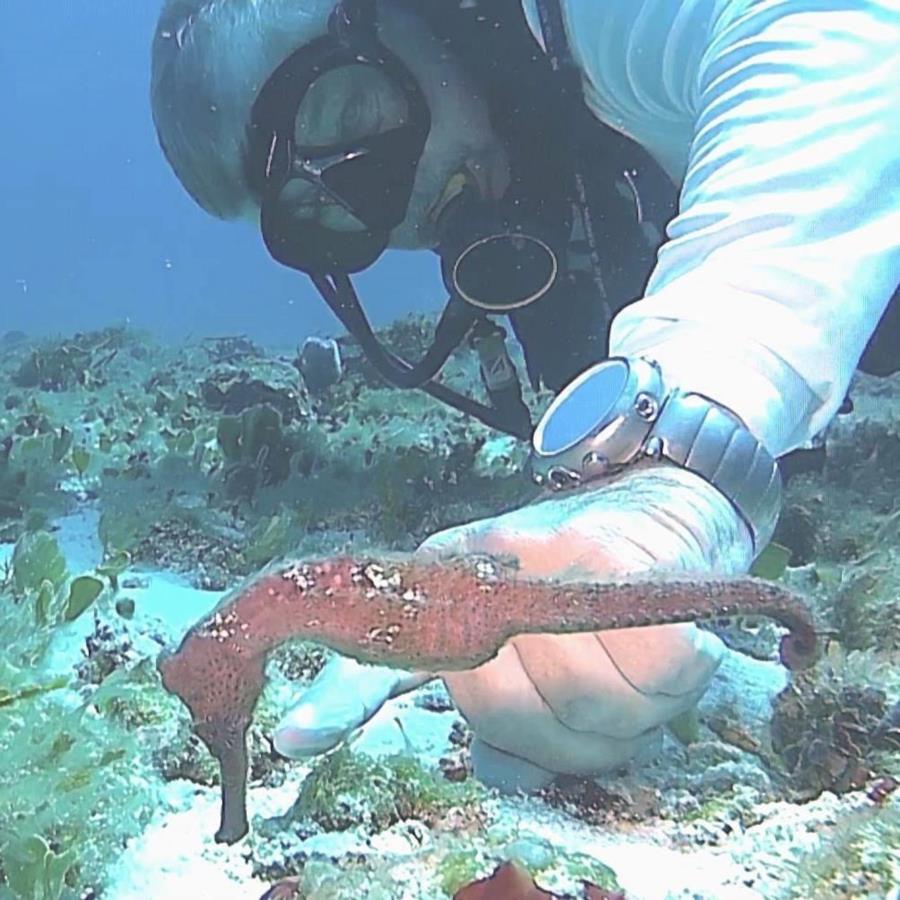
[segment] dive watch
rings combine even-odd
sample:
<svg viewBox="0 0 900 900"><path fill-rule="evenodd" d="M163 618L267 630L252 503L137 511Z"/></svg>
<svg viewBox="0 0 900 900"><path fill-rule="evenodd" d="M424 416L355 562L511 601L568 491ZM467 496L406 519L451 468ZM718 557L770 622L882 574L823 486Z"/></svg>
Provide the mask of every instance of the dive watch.
<svg viewBox="0 0 900 900"><path fill-rule="evenodd" d="M532 471L535 482L557 491L609 476L642 459L668 460L703 477L730 501L750 529L756 555L770 532L780 505L781 477L776 460L754 436L735 413L702 394L675 389L667 391L658 363L644 358L612 357L585 370L558 394L541 419L533 435Z"/></svg>

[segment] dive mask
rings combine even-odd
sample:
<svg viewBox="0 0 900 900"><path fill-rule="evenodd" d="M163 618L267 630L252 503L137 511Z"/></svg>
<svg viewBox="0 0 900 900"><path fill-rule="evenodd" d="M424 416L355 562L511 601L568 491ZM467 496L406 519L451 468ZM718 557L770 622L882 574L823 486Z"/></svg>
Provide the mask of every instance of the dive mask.
<svg viewBox="0 0 900 900"><path fill-rule="evenodd" d="M254 101L248 135L247 179L261 199L261 230L266 247L275 260L308 274L327 272L354 273L369 267L387 247L391 231L403 222L410 202L417 169L431 125L429 109L416 80L403 62L380 42L377 36L374 2L339 2L329 18L328 33L297 50L274 71ZM297 115L309 92L321 78L340 69L368 67L387 77L403 96L405 113L400 124L379 133L325 146L298 144L295 133ZM300 217L289 201L287 189L296 179L306 183L324 200L348 212L359 224L350 231L328 227L316 219Z"/></svg>

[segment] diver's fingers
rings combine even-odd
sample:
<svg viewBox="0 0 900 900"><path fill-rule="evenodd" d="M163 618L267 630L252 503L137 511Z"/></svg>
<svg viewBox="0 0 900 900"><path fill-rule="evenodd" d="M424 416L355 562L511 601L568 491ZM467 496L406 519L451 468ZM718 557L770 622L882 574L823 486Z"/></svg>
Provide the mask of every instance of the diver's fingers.
<svg viewBox="0 0 900 900"><path fill-rule="evenodd" d="M534 503L488 518L445 529L430 536L420 546L415 553L426 560L439 560L444 558L474 554L487 554L519 561L528 569L528 558L535 555L540 557L545 547L567 532L573 510L571 501L555 499L553 503Z"/></svg>
<svg viewBox="0 0 900 900"><path fill-rule="evenodd" d="M479 530L476 523L453 527L431 535L422 542L416 550L416 555L427 561L438 561L443 558L464 555L473 551L478 545Z"/></svg>
<svg viewBox="0 0 900 900"><path fill-rule="evenodd" d="M387 700L414 689L434 677L429 674L362 664L348 657L334 656L326 665L300 699L283 717L273 736L273 743L277 753L290 758L303 758L316 755L333 748L372 717Z"/></svg>
<svg viewBox="0 0 900 900"><path fill-rule="evenodd" d="M491 556L510 564L521 573L534 577L592 577L599 567L601 572L605 571L602 564L607 554L601 553L591 533L584 533L554 518L550 507L544 504L545 513L541 519L539 507L527 507L497 517L447 529L430 536L417 549L416 556L426 562L437 562L451 558L482 554ZM592 561L588 568L578 567L585 556Z"/></svg>

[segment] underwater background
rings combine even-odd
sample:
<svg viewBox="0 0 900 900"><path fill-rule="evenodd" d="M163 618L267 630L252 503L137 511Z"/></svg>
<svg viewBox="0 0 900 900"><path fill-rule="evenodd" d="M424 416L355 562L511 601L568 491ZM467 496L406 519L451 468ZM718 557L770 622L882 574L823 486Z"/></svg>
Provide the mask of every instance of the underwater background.
<svg viewBox="0 0 900 900"><path fill-rule="evenodd" d="M124 321L177 339L189 333L245 333L259 340L291 340L334 328L332 317L307 279L273 264L253 226L219 222L202 211L179 185L158 146L150 114L149 91L150 46L160 4L125 0L4 0L0 5L0 78L4 85L3 138L0 142L0 188L4 209L0 260L0 329L42 333L51 330L77 331ZM436 260L429 254L389 254L360 280L361 289L372 299L370 314L374 323L386 324L404 311L434 309L443 300ZM405 283L418 285L415 291L397 288Z"/></svg>
<svg viewBox="0 0 900 900"><path fill-rule="evenodd" d="M827 640L819 664L790 678L778 660L779 628L745 618L707 623L732 647L700 707L698 720L665 733L659 755L598 779L564 779L534 797L502 797L471 778L468 729L438 682L391 702L359 735L326 756L306 763L284 760L270 748L273 726L330 655L317 644L293 641L272 654L250 734L249 837L231 847L213 842L219 814L218 770L180 702L162 688L155 661L228 592L279 558L409 550L439 528L510 509L536 497L524 472L528 449L421 395L387 389L301 277L273 265L250 226L222 225L195 208L166 167L153 133L147 94L149 47L157 3L7 0L0 4L0 61L7 125L0 146L0 186L6 210L0 253L0 898L20 900L178 898L288 898L406 900L537 898L897 898L900 876L900 377L855 379L852 410L830 428L823 468L790 479L774 554L761 573L805 595ZM433 260L395 253L360 281L381 338L403 356L419 358L429 342L440 292ZM309 334L336 338L340 370L311 369L297 349ZM462 349L443 377L460 390L480 392L477 358ZM525 392L535 414L550 395Z"/></svg>

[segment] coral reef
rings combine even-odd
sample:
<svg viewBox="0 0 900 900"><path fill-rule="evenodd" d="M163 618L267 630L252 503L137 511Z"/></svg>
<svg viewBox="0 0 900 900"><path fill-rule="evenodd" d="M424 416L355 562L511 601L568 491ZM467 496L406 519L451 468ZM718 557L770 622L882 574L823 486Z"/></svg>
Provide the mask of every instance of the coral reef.
<svg viewBox="0 0 900 900"><path fill-rule="evenodd" d="M284 422L288 424L305 416L308 409L308 403L296 372L289 364L263 357L256 357L249 361L243 359L241 367L227 366L215 369L200 384L200 394L206 406L211 410L229 415L237 415L254 406L269 406L278 412Z"/></svg>
<svg viewBox="0 0 900 900"><path fill-rule="evenodd" d="M328 832L357 828L370 835L381 832L402 821L415 820L439 831L449 820L455 833L472 830L483 823L486 792L477 782L451 783L406 754L399 754L377 759L344 745L317 761L303 782L297 800L286 814L266 821L260 832L264 835L278 835L290 832L298 827Z"/></svg>
<svg viewBox="0 0 900 900"><path fill-rule="evenodd" d="M37 341L11 334L0 355L0 539L10 543L8 576L0 593L0 756L0 894L22 898L102 895L107 870L155 809L167 832L175 827L155 797L165 780L188 779L164 790L198 803L219 788L219 770L174 697L161 689L154 664L162 639L147 618L147 567L180 573L198 587L222 590L279 557L310 559L352 554L380 559L385 549L410 550L431 531L534 500L536 491L524 474L527 446L494 434L419 394L387 389L350 338L340 337L341 378L317 394L303 380L293 346L268 351L240 334L163 347L123 328ZM606 856L605 838L671 847L700 873L728 860L729 875L711 887L689 871L660 865L675 890L714 897L736 886L771 898L885 896L900 882L897 729L900 616L900 381L856 380L853 412L829 430L825 468L791 478L777 540L792 551L787 566L765 575L807 596L830 647L823 664L773 688L762 704L748 699L746 673L676 741L666 734L661 756L596 780L564 781L540 796L479 804L485 821L458 843L440 822L392 821L389 801L359 790L345 795L368 826L328 832L309 815L276 824L300 792L307 767L274 758L266 734L295 695L286 678L309 681L330 651L307 641L280 648L269 660L268 681L248 732L250 806L268 817L238 851L209 842L210 857L232 872L245 856L252 872L294 875L303 897L447 898L515 858L544 891L576 898L582 880L605 884L574 848ZM470 788L465 728L457 721L446 743L452 711L434 690L397 707L417 758L436 787ZM392 793L423 785L419 771L394 770L376 752L392 725L375 723L355 741L347 772L369 772ZM67 538L56 532L62 512L98 508L106 564L66 566ZM704 623L741 651L763 661L777 661L782 632L775 623L731 617ZM423 354L434 322L422 317L398 322L379 337L409 359ZM446 366L442 379L478 395L477 361L465 348ZM440 746L420 742L421 715L441 721ZM249 440L218 437L247 413ZM256 469L260 446L275 448L273 472ZM550 861L566 858L568 881L550 878ZM524 832L543 818L551 823L540 839ZM547 399L525 389L535 415ZM251 434L255 425L276 424L261 441ZM499 821L515 826L501 840L492 831ZM768 698L778 692L770 737ZM66 633L81 635L61 653Z"/></svg>
<svg viewBox="0 0 900 900"><path fill-rule="evenodd" d="M264 357L264 353L258 345L244 334L239 335L230 335L204 338L202 344L203 349L207 355L210 363L217 366L228 365L237 365L243 362L250 361Z"/></svg>
<svg viewBox="0 0 900 900"><path fill-rule="evenodd" d="M61 342L47 342L31 351L12 377L13 383L21 387L35 387L45 391L63 391L75 386L92 389L106 384L105 369L128 343L130 335L124 328L116 327L74 336Z"/></svg>
<svg viewBox="0 0 900 900"><path fill-rule="evenodd" d="M245 408L240 415L225 415L220 418L217 430L217 441L226 461L224 475L228 496L251 499L260 487L281 483L288 477L293 449L283 433L281 414L272 406L265 404Z"/></svg>
<svg viewBox="0 0 900 900"><path fill-rule="evenodd" d="M311 404L297 368L290 358L269 354L242 336L215 338L176 348L156 347L143 336L120 329L72 339L16 344L0 360L0 379L8 385L0 418L0 541L42 527L69 504L97 499L102 512L101 537L108 554L129 551L134 563L167 567L189 575L201 587L220 588L287 552L319 553L374 544L409 550L431 531L528 500L536 491L523 473L526 451L520 444L497 453L486 428L414 392L399 396L370 372L353 344L342 338L340 353L348 361L341 378ZM108 340L119 348L94 377L54 378L54 390L12 385L16 373L33 352L66 358L74 345L98 348ZM392 328L410 345L423 345L430 326L426 320L411 320ZM465 359L448 364L447 377L477 379L477 371Z"/></svg>

